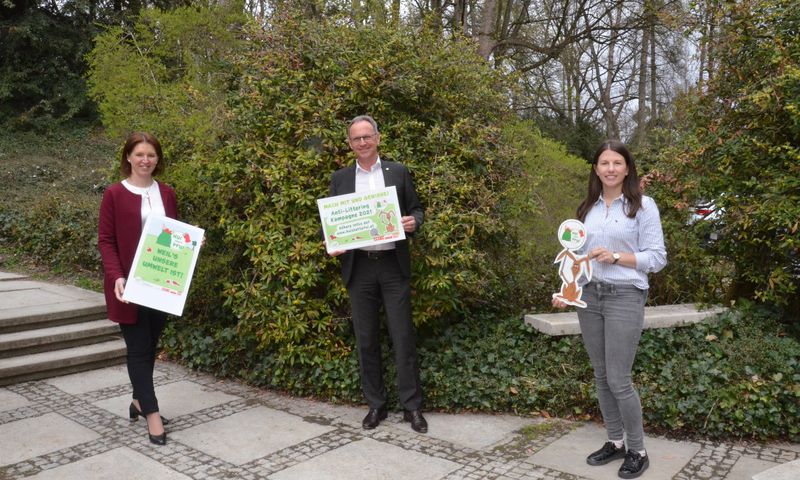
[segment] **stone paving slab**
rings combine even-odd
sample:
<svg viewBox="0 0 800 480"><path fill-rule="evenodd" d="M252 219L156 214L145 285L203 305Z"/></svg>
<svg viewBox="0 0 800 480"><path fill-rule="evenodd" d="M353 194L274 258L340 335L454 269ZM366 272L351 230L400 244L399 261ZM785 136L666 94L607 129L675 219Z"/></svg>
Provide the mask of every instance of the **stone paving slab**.
<svg viewBox="0 0 800 480"><path fill-rule="evenodd" d="M180 381L156 387L156 394L159 400L159 406L164 415L170 418L187 414L228 402L238 398L213 390L207 389L200 385L189 381ZM132 399L129 393L93 403L94 405L121 417L128 418L128 410Z"/></svg>
<svg viewBox="0 0 800 480"><path fill-rule="evenodd" d="M111 479L130 480L191 480L187 476L180 474L142 454L125 447L121 447L113 450L49 470L44 471L30 478L34 480L107 480Z"/></svg>
<svg viewBox="0 0 800 480"><path fill-rule="evenodd" d="M258 407L195 426L176 433L171 437L176 440L205 453L236 465L240 465L268 455L293 445L298 444L333 430L333 428L305 421L300 417L265 407Z"/></svg>
<svg viewBox="0 0 800 480"><path fill-rule="evenodd" d="M0 388L0 411L4 411L17 409L25 406L30 404L31 402L21 395L15 393L4 389Z"/></svg>
<svg viewBox="0 0 800 480"><path fill-rule="evenodd" d="M454 444L468 447L477 450L484 449L500 442L518 430L532 423L532 420L508 415L466 414L459 415L436 413L430 413L425 415L429 425L429 436L447 441Z"/></svg>
<svg viewBox="0 0 800 480"><path fill-rule="evenodd" d="M617 472L622 462L621 460L601 466L589 466L585 460L587 455L601 447L607 440L605 429L595 424L588 424L575 430L554 442L532 456L531 461L537 464L584 477L602 480L614 480L619 478ZM651 460L647 476L647 480L671 480L699 450L701 445L690 442L679 442L645 437L645 445Z"/></svg>
<svg viewBox="0 0 800 480"><path fill-rule="evenodd" d="M423 454L369 439L364 439L344 446L277 473L269 477L272 480L327 480L350 479L397 480L437 480L460 465L445 459L427 457Z"/></svg>
<svg viewBox="0 0 800 480"><path fill-rule="evenodd" d="M589 480L616 479L617 465L589 468L584 457L606 440L599 424L505 415L427 413L431 433L424 435L413 432L397 410L376 429L365 431L359 426L367 407L332 404L287 396L189 370L169 362L156 363L156 387L162 411L171 418L168 445L155 447L147 440L145 422L128 422L127 413L131 389L123 366L59 378L20 383L0 389L0 461L0 479L93 479L296 480L418 479L423 480ZM706 441L680 442L660 437L647 437L647 447L653 463L642 479L701 480L745 480L756 471L760 480L798 480L800 474L800 446L792 444L723 443ZM786 470L776 477L769 467Z"/></svg>
<svg viewBox="0 0 800 480"><path fill-rule="evenodd" d="M768 470L779 465L778 463L758 459L747 457L742 457L737 460L735 464L728 474L727 477L728 480L750 480L757 474Z"/></svg>
<svg viewBox="0 0 800 480"><path fill-rule="evenodd" d="M768 470L758 473L751 478L754 480L795 480L800 479L800 460L797 460L779 465Z"/></svg>
<svg viewBox="0 0 800 480"><path fill-rule="evenodd" d="M98 438L98 434L89 429L82 426L55 413L49 413L42 416L25 419L0 425L0 451L2 455L0 459L0 466L16 463L30 457L37 456Z"/></svg>
<svg viewBox="0 0 800 480"><path fill-rule="evenodd" d="M126 365L122 364L111 367L103 368L85 372L47 379L45 382L67 393L76 395L115 386L129 386L130 382ZM154 378L164 377L163 372L155 371Z"/></svg>

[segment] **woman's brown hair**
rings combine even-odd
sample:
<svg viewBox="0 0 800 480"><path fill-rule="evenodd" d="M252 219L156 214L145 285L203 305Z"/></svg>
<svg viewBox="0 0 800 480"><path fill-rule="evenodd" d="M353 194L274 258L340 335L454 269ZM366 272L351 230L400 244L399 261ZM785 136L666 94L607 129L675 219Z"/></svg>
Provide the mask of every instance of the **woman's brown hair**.
<svg viewBox="0 0 800 480"><path fill-rule="evenodd" d="M128 177L132 174L131 165L128 161L128 157L137 145L141 143L146 143L153 146L158 157L158 161L152 175L155 176L163 171L163 157L162 148L159 141L151 134L143 132L133 132L128 136L123 148L121 156L120 171L124 177Z"/></svg>
<svg viewBox="0 0 800 480"><path fill-rule="evenodd" d="M577 216L579 220L583 222L588 212L601 196L602 192L602 183L595 169L600 156L605 150L611 150L623 156L627 165L628 173L623 181L622 188L623 195L627 203L626 215L630 218L634 218L641 207L642 196L635 164L630 152L623 142L615 140L607 140L598 148L592 159L587 196L577 209Z"/></svg>

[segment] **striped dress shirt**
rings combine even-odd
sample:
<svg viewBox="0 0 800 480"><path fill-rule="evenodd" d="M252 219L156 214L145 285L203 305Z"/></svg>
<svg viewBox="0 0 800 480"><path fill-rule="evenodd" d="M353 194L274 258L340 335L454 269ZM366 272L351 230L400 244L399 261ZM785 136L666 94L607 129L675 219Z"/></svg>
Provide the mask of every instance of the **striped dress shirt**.
<svg viewBox="0 0 800 480"><path fill-rule="evenodd" d="M587 233L587 240L580 253L585 254L597 247L604 247L612 252L633 253L636 258L636 268L592 261L592 281L621 285L632 285L642 290L649 289L647 273L660 271L667 263L667 257L658 207L651 197L643 196L641 207L634 218L630 218L625 213L627 202L622 194L607 207L601 196L588 212L584 221Z"/></svg>

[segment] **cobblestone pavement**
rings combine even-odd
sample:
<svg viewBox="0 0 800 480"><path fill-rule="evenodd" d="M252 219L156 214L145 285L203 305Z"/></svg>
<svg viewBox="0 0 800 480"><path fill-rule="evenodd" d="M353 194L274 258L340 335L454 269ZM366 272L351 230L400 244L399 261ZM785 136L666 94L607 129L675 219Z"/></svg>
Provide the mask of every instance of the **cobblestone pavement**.
<svg viewBox="0 0 800 480"><path fill-rule="evenodd" d="M148 443L144 421L131 422L126 413L131 394L124 365L46 380L34 381L0 388L0 479L200 479L271 479L275 480L380 479L417 480L496 479L614 479L619 464L591 468L583 462L589 448L601 446L605 437L599 425L501 415L456 415L427 413L431 432L426 436L413 432L396 411L375 430L365 431L359 426L366 408L336 405L294 398L188 370L171 362L157 363L156 388L163 414L170 418L168 445L159 447ZM642 479L750 479L754 474L800 459L800 446L793 444L773 445L681 442L655 437L647 437L651 466Z"/></svg>

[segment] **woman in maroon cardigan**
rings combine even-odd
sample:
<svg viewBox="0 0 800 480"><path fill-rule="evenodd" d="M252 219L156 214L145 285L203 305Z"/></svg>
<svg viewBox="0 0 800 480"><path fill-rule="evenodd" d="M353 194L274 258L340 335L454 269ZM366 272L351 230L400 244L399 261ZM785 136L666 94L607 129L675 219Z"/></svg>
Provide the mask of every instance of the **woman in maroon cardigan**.
<svg viewBox="0 0 800 480"><path fill-rule="evenodd" d="M109 319L119 324L127 347L127 367L133 390L133 399L128 411L132 421L138 419L140 415L146 418L149 438L152 443L163 445L167 442L164 426L168 421L160 416L158 404L154 391L153 374L157 342L166 322L166 313L126 302L122 298L125 286L145 220L150 215L165 215L171 218L177 218L177 204L174 190L169 186L155 182L154 177L163 169L161 145L156 138L146 133L133 133L127 139L121 156L120 169L126 179L107 188L100 206L98 244L104 267L104 290Z"/></svg>

